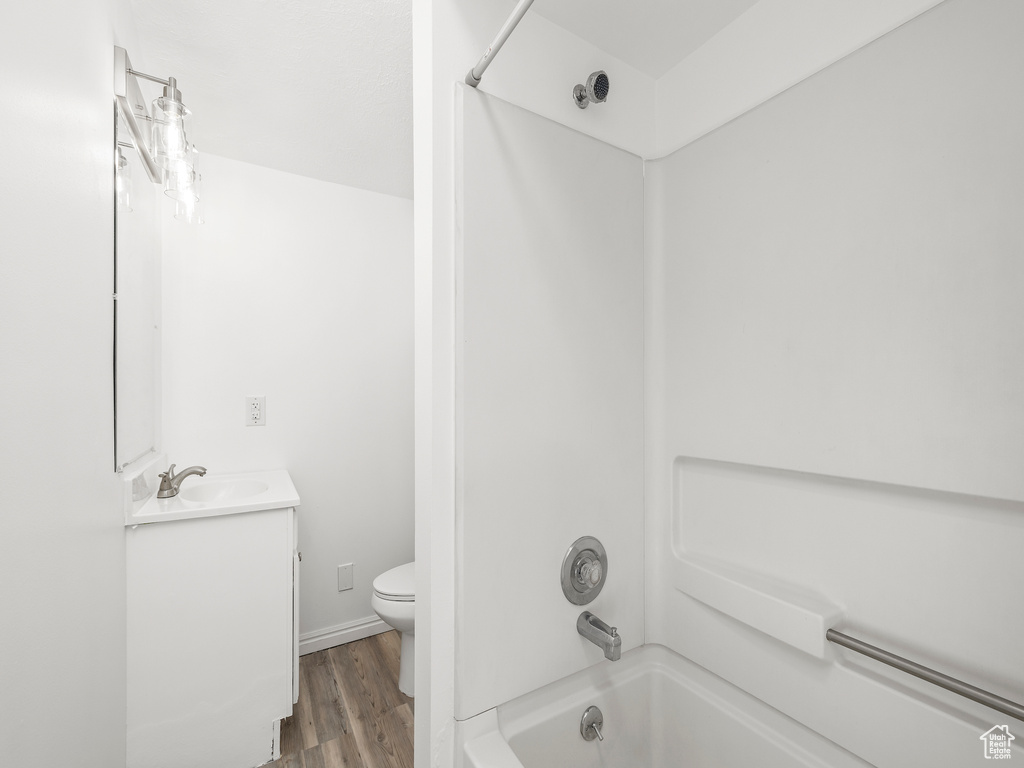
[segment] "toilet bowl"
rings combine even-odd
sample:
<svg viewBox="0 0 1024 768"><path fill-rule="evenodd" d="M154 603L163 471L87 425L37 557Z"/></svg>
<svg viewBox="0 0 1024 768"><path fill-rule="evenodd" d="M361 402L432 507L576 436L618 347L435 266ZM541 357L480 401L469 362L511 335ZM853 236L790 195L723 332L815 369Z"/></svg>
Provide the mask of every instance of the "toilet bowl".
<svg viewBox="0 0 1024 768"><path fill-rule="evenodd" d="M415 591L415 562L402 565L381 574L373 580L373 594L371 598L371 607L383 621L401 633L401 650L398 686L400 691L410 697L414 697L414 664L415 660L414 637Z"/></svg>

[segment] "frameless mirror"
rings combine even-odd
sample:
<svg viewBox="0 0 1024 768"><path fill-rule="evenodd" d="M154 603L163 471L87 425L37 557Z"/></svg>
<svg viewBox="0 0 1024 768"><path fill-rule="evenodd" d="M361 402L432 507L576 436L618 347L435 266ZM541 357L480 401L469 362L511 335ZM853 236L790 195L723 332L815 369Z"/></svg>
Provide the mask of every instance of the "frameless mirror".
<svg viewBox="0 0 1024 768"><path fill-rule="evenodd" d="M114 366L115 472L154 449L156 444L160 266L159 253L160 238L157 190L148 177L115 106L113 171L115 176L114 211Z"/></svg>

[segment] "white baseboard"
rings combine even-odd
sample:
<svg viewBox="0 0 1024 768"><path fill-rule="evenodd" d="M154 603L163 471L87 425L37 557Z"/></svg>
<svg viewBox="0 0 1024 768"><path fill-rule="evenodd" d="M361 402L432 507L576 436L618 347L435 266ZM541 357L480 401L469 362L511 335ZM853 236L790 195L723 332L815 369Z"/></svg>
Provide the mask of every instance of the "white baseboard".
<svg viewBox="0 0 1024 768"><path fill-rule="evenodd" d="M388 631L392 628L377 616L373 616L299 635L299 652L300 656L358 640Z"/></svg>

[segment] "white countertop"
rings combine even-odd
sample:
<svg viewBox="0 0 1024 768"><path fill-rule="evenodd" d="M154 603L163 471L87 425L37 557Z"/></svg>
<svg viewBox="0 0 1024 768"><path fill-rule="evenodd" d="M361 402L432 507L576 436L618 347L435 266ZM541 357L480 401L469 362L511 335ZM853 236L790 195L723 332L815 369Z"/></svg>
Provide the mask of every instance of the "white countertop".
<svg viewBox="0 0 1024 768"><path fill-rule="evenodd" d="M297 507L301 502L288 471L277 470L224 474L209 472L204 476L193 475L184 479L178 495L167 499L156 498L156 484L150 486L153 490L152 495L142 503L129 503L126 508L125 524L130 526L168 521L237 514L264 510ZM233 488L241 491L233 494ZM197 496L208 497L201 500Z"/></svg>

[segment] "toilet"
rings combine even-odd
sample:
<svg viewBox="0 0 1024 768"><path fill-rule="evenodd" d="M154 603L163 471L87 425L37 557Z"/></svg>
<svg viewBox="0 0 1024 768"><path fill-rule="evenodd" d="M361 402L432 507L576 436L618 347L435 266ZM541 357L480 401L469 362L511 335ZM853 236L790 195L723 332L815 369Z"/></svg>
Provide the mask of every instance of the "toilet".
<svg viewBox="0 0 1024 768"><path fill-rule="evenodd" d="M414 697L414 665L415 659L414 636L415 588L415 562L396 567L377 576L373 582L373 594L371 598L371 607L383 621L401 633L401 650L398 686L401 692L410 697Z"/></svg>

